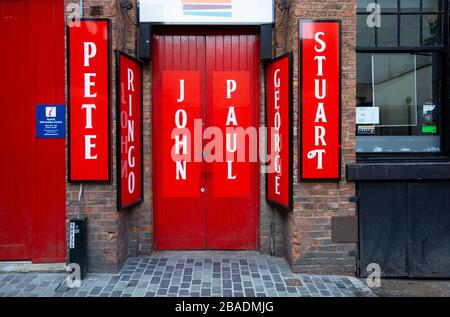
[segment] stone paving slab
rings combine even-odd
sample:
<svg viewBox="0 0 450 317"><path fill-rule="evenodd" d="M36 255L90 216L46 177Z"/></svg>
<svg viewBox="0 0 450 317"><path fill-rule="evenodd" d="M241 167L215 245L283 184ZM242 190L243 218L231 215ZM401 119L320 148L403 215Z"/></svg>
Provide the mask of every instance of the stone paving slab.
<svg viewBox="0 0 450 317"><path fill-rule="evenodd" d="M256 253L226 253L178 252L174 253L164 252L152 256L129 259L119 274L88 274L80 288L72 289L67 288L65 282L66 275L62 273L41 273L0 274L0 297L371 297L376 296L366 285L356 278L344 276L315 276L292 273L285 259L260 255Z"/></svg>

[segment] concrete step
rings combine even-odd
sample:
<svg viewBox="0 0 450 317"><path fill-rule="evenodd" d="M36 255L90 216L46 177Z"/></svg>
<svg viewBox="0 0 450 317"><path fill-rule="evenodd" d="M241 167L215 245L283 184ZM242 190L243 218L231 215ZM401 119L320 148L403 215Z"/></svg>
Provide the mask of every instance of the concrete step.
<svg viewBox="0 0 450 317"><path fill-rule="evenodd" d="M0 262L0 273L57 273L66 272L66 263L57 263L39 264L35 264L31 262L25 261L18 262Z"/></svg>

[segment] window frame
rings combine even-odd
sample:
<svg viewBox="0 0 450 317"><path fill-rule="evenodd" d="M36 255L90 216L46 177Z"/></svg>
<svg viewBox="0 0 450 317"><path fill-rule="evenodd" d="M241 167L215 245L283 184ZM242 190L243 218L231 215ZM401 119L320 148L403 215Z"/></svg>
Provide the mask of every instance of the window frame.
<svg viewBox="0 0 450 317"><path fill-rule="evenodd" d="M434 52L438 53L439 62L441 66L440 73L440 137L441 151L438 153L416 152L383 152L379 153L361 152L356 152L357 162L373 161L374 162L382 162L391 161L396 162L401 161L405 162L430 161L435 162L450 161L450 119L449 94L446 90L450 89L449 66L449 11L449 0L442 0L441 5L441 10L437 11L421 11L423 7L423 0L420 1L420 10L416 11L401 11L400 4L400 0L397 0L397 12L381 12L381 16L390 15L396 15L398 32L397 37L397 47L381 47L377 46L377 28L375 28L375 47L364 47L356 46L356 54L361 53L414 53L423 52L425 53ZM421 15L420 24L420 42L423 43L423 15L440 14L442 19L442 45L432 46L412 46L410 47L400 46L400 24L402 15ZM371 14L364 10L357 8L356 11L358 16ZM356 138L356 123L355 125L355 140ZM378 2L378 0L373 0L373 2Z"/></svg>

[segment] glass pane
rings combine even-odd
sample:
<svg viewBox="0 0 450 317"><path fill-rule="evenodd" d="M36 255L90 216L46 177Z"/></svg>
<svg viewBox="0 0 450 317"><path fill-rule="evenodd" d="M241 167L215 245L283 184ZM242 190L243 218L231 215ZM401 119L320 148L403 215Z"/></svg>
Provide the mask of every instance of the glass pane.
<svg viewBox="0 0 450 317"><path fill-rule="evenodd" d="M423 46L437 46L442 45L442 15L423 15Z"/></svg>
<svg viewBox="0 0 450 317"><path fill-rule="evenodd" d="M360 115L357 116L357 152L440 152L440 110L439 57L438 53L419 53L415 54L403 53L384 53L372 54L366 53L357 55L357 105ZM366 118L360 114L365 113Z"/></svg>
<svg viewBox="0 0 450 317"><path fill-rule="evenodd" d="M367 7L370 3L374 3L376 1L372 0L357 0L357 6L358 12L367 12Z"/></svg>
<svg viewBox="0 0 450 317"><path fill-rule="evenodd" d="M357 46L360 47L374 47L375 45L375 28L369 27L366 22L368 15L358 15L357 20Z"/></svg>
<svg viewBox="0 0 450 317"><path fill-rule="evenodd" d="M396 12L398 11L398 7L397 0L378 0L377 3L380 4L382 14L383 13L392 12Z"/></svg>
<svg viewBox="0 0 450 317"><path fill-rule="evenodd" d="M420 38L420 23L421 15L401 15L400 38L400 46L409 46L416 47L421 45Z"/></svg>
<svg viewBox="0 0 450 317"><path fill-rule="evenodd" d="M441 2L443 2L439 0L422 0L423 2L423 11L428 12L432 11L433 12L442 10Z"/></svg>
<svg viewBox="0 0 450 317"><path fill-rule="evenodd" d="M440 153L440 136L422 135L424 136L357 136L356 141L357 153Z"/></svg>
<svg viewBox="0 0 450 317"><path fill-rule="evenodd" d="M401 6L400 9L402 12L420 12L421 7L420 4L420 0L401 0L400 5Z"/></svg>
<svg viewBox="0 0 450 317"><path fill-rule="evenodd" d="M372 84L372 53L358 53L357 56L357 107L367 107L373 105L372 100L373 95Z"/></svg>
<svg viewBox="0 0 450 317"><path fill-rule="evenodd" d="M422 53L416 55L417 71L417 100L419 108L419 125L434 125L439 121L437 109L431 109L432 107L436 107L439 103L439 97L441 88L439 78L439 61L437 53Z"/></svg>
<svg viewBox="0 0 450 317"><path fill-rule="evenodd" d="M396 126L401 127L405 127L417 124L417 104L415 96L415 56L410 54L374 54L373 60L374 80L375 106L380 107L380 127Z"/></svg>
<svg viewBox="0 0 450 317"><path fill-rule="evenodd" d="M378 41L377 45L381 47L398 47L398 32L397 15L384 15L381 19L381 27L377 29L377 41Z"/></svg>

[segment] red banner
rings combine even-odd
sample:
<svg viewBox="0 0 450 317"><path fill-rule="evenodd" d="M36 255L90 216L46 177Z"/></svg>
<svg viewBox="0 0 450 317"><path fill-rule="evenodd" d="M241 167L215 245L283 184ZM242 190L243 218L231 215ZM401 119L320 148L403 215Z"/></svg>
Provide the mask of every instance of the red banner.
<svg viewBox="0 0 450 317"><path fill-rule="evenodd" d="M118 181L117 198L117 202L118 210L127 208L143 202L143 136L142 91L142 63L136 59L121 52L116 52L116 66L117 76L116 80L117 106L116 112L117 118L117 156L118 172L117 177Z"/></svg>
<svg viewBox="0 0 450 317"><path fill-rule="evenodd" d="M109 19L82 19L79 24L75 23L72 27L68 27L67 34L68 64L68 91L69 105L68 118L69 132L68 136L69 168L69 182L109 182L111 178L110 131L110 37L111 32Z"/></svg>
<svg viewBox="0 0 450 317"><path fill-rule="evenodd" d="M162 75L162 93L163 99L161 105L154 105L163 108L163 117L161 138L163 139L163 175L165 175L162 181L163 185L163 197L200 197L200 193L202 174L202 160L201 154L202 146L200 138L200 144L196 146L197 152L194 152L194 134L196 130L195 126L196 122L201 138L202 123L200 85L200 72L194 71L165 71ZM153 131L153 133L160 133L160 131Z"/></svg>
<svg viewBox="0 0 450 317"><path fill-rule="evenodd" d="M341 154L341 68L341 21L321 21L301 20L300 25L300 95L300 180L340 180Z"/></svg>
<svg viewBox="0 0 450 317"><path fill-rule="evenodd" d="M215 71L213 74L213 110L211 126L217 128L221 135L222 144L216 143L217 137L211 143L222 147L214 149L215 161L212 163L213 191L213 197L248 197L250 194L251 170L252 166L251 157L257 155L257 130L250 126L250 76L249 72L241 71ZM207 144L205 152L209 154L214 151L209 151Z"/></svg>
<svg viewBox="0 0 450 317"><path fill-rule="evenodd" d="M272 204L279 206L285 209L292 210L293 206L293 191L292 193L293 179L292 163L293 159L293 142L292 89L292 52L274 60L266 65L265 71L266 101L267 150L268 158L266 189L267 201Z"/></svg>

